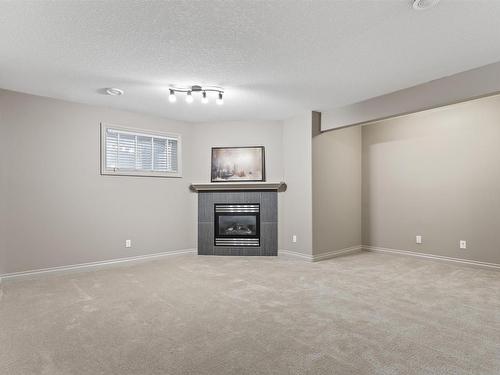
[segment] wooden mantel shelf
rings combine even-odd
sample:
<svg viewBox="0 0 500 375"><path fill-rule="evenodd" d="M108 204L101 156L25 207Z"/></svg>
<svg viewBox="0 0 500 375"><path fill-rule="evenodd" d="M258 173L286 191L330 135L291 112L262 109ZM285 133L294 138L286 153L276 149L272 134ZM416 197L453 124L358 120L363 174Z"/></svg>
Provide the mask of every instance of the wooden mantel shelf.
<svg viewBox="0 0 500 375"><path fill-rule="evenodd" d="M247 190L275 190L279 192L285 191L287 186L285 182L218 182L214 183L192 183L189 189L195 192L202 191L210 191Z"/></svg>

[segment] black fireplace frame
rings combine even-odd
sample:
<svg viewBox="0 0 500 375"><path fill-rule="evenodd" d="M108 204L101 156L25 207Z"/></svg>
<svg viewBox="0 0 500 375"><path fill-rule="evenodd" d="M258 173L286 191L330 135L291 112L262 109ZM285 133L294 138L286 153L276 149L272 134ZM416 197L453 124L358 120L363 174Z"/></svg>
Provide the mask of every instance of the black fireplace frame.
<svg viewBox="0 0 500 375"><path fill-rule="evenodd" d="M217 203L214 206L214 233L213 240L214 246L221 247L219 246L230 247L251 247L260 246L261 225L260 210L260 203L240 203L237 205L251 205L258 206L258 212L246 212L242 211L228 212L217 212L217 206L226 206L229 204ZM219 234L219 216L237 216L256 217L256 227L255 234L245 235L231 235L225 234L223 235ZM243 245L245 244L231 245L223 245L217 244L217 239L229 239L257 239L259 244Z"/></svg>

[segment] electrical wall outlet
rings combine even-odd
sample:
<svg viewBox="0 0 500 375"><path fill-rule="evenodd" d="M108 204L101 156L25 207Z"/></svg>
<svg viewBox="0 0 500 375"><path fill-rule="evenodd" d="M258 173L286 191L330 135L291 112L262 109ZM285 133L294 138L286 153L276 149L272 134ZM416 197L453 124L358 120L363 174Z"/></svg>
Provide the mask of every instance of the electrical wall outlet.
<svg viewBox="0 0 500 375"><path fill-rule="evenodd" d="M416 238L416 244L422 244L422 237L421 235L417 235Z"/></svg>
<svg viewBox="0 0 500 375"><path fill-rule="evenodd" d="M130 241L129 239L125 241L125 246L126 248L130 248L132 247L131 240Z"/></svg>
<svg viewBox="0 0 500 375"><path fill-rule="evenodd" d="M467 242L464 240L460 240L459 247L460 245L460 249L467 249Z"/></svg>
<svg viewBox="0 0 500 375"><path fill-rule="evenodd" d="M298 236L294 235L292 237L292 242L295 243L297 242L297 237Z"/></svg>

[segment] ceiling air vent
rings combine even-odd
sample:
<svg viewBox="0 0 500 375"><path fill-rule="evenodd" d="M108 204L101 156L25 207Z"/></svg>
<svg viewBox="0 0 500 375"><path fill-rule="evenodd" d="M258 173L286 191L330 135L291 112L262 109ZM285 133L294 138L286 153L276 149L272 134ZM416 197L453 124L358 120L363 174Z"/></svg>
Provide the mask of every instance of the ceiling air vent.
<svg viewBox="0 0 500 375"><path fill-rule="evenodd" d="M416 10L425 10L430 8L436 5L439 1L440 0L413 0L413 8Z"/></svg>

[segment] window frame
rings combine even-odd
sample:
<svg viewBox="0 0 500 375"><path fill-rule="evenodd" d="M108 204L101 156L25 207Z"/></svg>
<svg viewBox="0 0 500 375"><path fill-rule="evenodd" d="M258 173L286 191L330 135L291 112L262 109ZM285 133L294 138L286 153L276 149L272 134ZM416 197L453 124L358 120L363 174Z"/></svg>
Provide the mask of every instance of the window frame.
<svg viewBox="0 0 500 375"><path fill-rule="evenodd" d="M151 177L176 178L182 178L182 138L181 134L135 128L125 127L118 125L100 122L100 174L103 175L128 176ZM107 168L106 163L106 134L108 129L132 133L152 137L163 137L172 138L177 140L177 172L156 171L136 170L111 168Z"/></svg>

